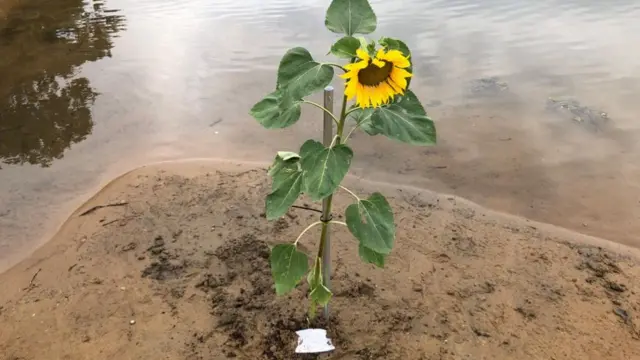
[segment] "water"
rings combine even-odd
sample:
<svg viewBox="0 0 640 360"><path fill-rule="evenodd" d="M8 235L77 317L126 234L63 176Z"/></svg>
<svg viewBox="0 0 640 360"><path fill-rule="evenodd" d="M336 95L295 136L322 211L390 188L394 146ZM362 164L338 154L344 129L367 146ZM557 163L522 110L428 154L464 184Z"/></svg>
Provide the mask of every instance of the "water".
<svg viewBox="0 0 640 360"><path fill-rule="evenodd" d="M320 113L307 107L299 125L283 131L264 131L247 113L250 106L274 88L275 68L288 47L306 46L321 60L336 36L324 30L323 21L328 0L209 1L143 0L86 1L6 0L0 5L0 267L5 266L47 239L71 211L108 180L132 168L156 161L198 157L269 161L276 150L296 150L306 136L321 136ZM640 246L640 200L639 123L640 57L634 45L640 43L640 4L636 1L534 1L408 0L400 1L372 1L379 18L378 36L402 37L412 49L415 66L414 89L437 122L440 139L438 147L416 148L358 134L352 142L357 154L353 168L358 175L455 193L493 208L564 226L627 244ZM563 108L544 110L549 97L571 96L604 117L580 118ZM492 76L508 86L502 91L479 87L471 82Z"/></svg>

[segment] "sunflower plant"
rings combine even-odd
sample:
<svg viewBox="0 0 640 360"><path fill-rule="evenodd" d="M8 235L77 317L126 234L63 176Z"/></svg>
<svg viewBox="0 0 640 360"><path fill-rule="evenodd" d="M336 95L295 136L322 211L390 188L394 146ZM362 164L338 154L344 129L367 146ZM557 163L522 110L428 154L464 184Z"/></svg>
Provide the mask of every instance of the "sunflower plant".
<svg viewBox="0 0 640 360"><path fill-rule="evenodd" d="M345 225L358 242L357 251L362 261L382 268L394 245L396 229L392 210L386 198L377 192L363 198L341 185L350 167L354 154L347 142L354 131L360 129L372 136L381 135L397 141L415 145L431 145L436 143L436 132L434 124L409 86L413 75L410 50L404 42L398 39L382 37L377 42L355 34L371 34L377 27L376 15L367 0L333 0L326 13L325 24L330 31L344 35L331 46L329 53L345 61L344 65L316 61L306 48L296 47L288 50L278 65L276 89L252 107L250 114L266 129L276 129L290 127L300 119L302 105L309 104L327 112L335 122L336 133L329 147L313 139L304 142L298 152L280 151L268 171L272 181L271 191L266 198L266 216L271 221L284 215L303 193L314 201L325 201L325 215L305 228L294 242L274 246L269 257L277 295L282 295L292 291L306 275L309 284L310 314L312 319L318 306L326 306L332 295L322 274L322 258L330 223ZM333 81L336 70L344 81L344 94L340 112L335 114L306 98L315 93L321 91ZM303 235L314 226L322 226L318 251L311 261L297 246ZM332 220L331 207L333 196L340 189L354 198L354 202L346 208L345 222Z"/></svg>

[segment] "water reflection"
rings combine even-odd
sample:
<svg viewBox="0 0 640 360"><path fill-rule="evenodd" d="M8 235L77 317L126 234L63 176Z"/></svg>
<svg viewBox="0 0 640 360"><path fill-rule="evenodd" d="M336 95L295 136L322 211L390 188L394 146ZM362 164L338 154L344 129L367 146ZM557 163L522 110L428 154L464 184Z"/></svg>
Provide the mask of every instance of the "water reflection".
<svg viewBox="0 0 640 360"><path fill-rule="evenodd" d="M89 3L78 0L49 1L45 0L34 0L20 3L9 10L4 20L0 19L0 75L0 161L9 164L35 164L45 167L50 166L53 160L61 158L66 150L73 144L83 140L91 133L93 126L91 108L98 94L92 87L88 79L77 75L78 67L84 63L98 60L111 54L114 36L124 28L124 17L116 11L106 8L104 2Z"/></svg>

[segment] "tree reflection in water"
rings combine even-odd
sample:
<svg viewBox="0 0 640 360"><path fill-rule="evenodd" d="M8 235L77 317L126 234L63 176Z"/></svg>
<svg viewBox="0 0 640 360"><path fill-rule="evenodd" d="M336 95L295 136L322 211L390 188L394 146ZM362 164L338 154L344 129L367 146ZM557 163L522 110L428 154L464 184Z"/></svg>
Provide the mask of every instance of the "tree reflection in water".
<svg viewBox="0 0 640 360"><path fill-rule="evenodd" d="M60 159L71 145L85 139L91 133L93 126L91 108L98 94L91 86L88 78L77 76L79 66L86 62L96 61L106 56L110 56L114 38L118 32L124 30L124 17L116 10L105 9L104 2L84 2L80 0L24 0L8 10L4 18L0 17L0 161L9 164L35 164L45 167L50 166L55 159Z"/></svg>

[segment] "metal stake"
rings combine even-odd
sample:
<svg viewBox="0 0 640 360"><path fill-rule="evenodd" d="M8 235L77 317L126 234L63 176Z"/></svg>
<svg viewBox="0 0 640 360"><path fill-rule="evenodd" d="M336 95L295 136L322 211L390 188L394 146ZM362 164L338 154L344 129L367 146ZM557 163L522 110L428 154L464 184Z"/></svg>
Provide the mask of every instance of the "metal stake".
<svg viewBox="0 0 640 360"><path fill-rule="evenodd" d="M322 263L323 285L330 289L331 266L330 251L330 224L327 222L326 227L325 241L322 258ZM323 119L323 143L327 148L331 145L333 138L333 118L325 112ZM334 94L334 88L331 86L327 86L324 90L324 107L333 114ZM322 221L331 221L331 216L328 206L328 199L324 198L322 206ZM329 306L328 304L324 307L323 312L326 320L329 318Z"/></svg>

